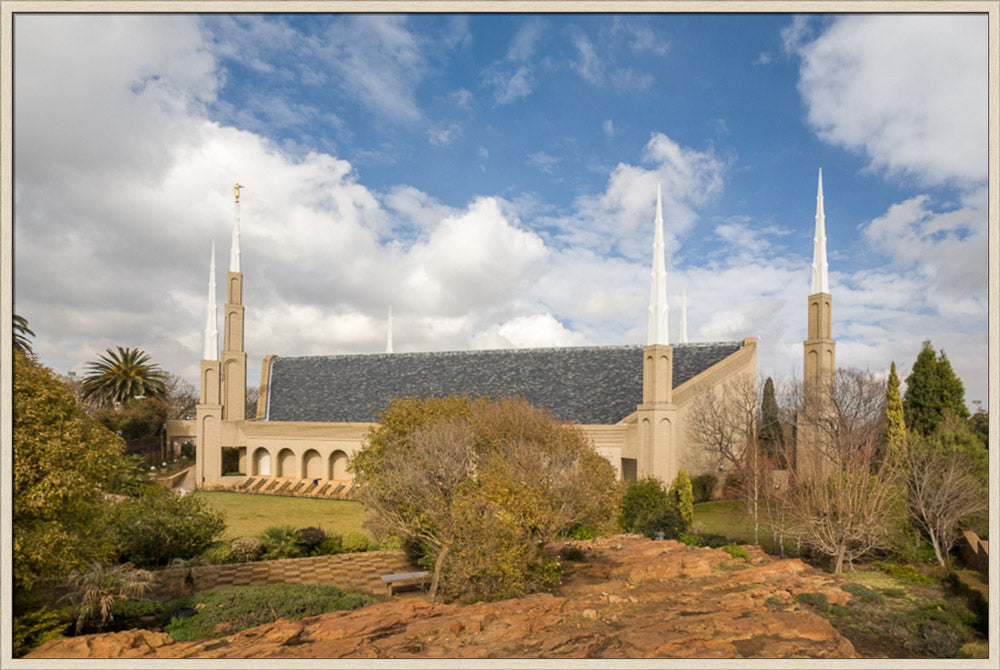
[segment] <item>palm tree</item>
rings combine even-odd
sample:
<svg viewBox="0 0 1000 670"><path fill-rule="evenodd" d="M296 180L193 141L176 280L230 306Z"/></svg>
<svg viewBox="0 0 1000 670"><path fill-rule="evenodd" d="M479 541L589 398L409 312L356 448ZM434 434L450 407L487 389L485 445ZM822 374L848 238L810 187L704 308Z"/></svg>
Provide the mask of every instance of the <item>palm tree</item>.
<svg viewBox="0 0 1000 670"><path fill-rule="evenodd" d="M148 354L138 349L116 347L116 352L109 349L98 360L88 363L88 375L83 381L83 398L100 406L117 406L137 397L164 397L166 375L157 365L150 363Z"/></svg>
<svg viewBox="0 0 1000 670"><path fill-rule="evenodd" d="M27 319L14 313L12 318L13 332L13 348L28 354L32 354L33 352L27 336L34 337L34 333L29 329Z"/></svg>

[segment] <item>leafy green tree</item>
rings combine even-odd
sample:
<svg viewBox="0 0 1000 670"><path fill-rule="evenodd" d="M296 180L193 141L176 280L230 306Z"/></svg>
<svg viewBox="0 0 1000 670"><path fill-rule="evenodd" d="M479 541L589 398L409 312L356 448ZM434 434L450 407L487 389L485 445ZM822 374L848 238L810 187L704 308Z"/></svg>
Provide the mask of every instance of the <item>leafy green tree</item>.
<svg viewBox="0 0 1000 670"><path fill-rule="evenodd" d="M964 401L964 386L953 370L944 352L936 355L930 340L925 340L914 364L911 373L906 379L907 387L902 402L908 427L922 435L927 436L934 432L943 419L946 410L951 410L957 417L968 419L969 413Z"/></svg>
<svg viewBox="0 0 1000 670"><path fill-rule="evenodd" d="M906 460L907 436L904 418L904 410L899 389L900 383L894 360L891 364L889 379L887 383L885 409L885 420L880 450L883 461L895 467L905 467Z"/></svg>
<svg viewBox="0 0 1000 670"><path fill-rule="evenodd" d="M156 365L150 362L149 355L138 349L117 347L115 351L108 349L99 359L88 364L89 373L83 384L83 394L88 401L102 407L118 406L140 396L162 398L166 392L166 374Z"/></svg>
<svg viewBox="0 0 1000 670"><path fill-rule="evenodd" d="M398 399L389 404L351 464L359 496L373 514L370 525L378 536L396 535L406 546L414 547L434 573L430 590L433 598L439 587L448 598L462 601L503 598L522 594L558 579L558 565L544 555L544 545L577 523L596 528L609 526L619 498L614 470L577 428L555 421L547 412L516 398L490 399L453 396L448 398Z"/></svg>
<svg viewBox="0 0 1000 670"><path fill-rule="evenodd" d="M154 437L160 434L171 411L170 405L164 399L153 397L147 397L140 399L134 399L126 404L115 407L98 410L94 415L97 420L124 439L128 440L140 438Z"/></svg>
<svg viewBox="0 0 1000 670"><path fill-rule="evenodd" d="M14 313L12 317L13 335L13 349L18 350L33 356L33 352L28 337L34 337L34 333L29 329L27 319Z"/></svg>
<svg viewBox="0 0 1000 670"><path fill-rule="evenodd" d="M103 494L117 491L116 481L133 468L132 462L122 456L123 441L88 416L75 402L72 393L47 367L16 349L13 358L12 430L13 440L13 482L12 499L13 573L15 590L25 590L60 579L70 571L107 558L112 549L112 542L101 521L107 505Z"/></svg>

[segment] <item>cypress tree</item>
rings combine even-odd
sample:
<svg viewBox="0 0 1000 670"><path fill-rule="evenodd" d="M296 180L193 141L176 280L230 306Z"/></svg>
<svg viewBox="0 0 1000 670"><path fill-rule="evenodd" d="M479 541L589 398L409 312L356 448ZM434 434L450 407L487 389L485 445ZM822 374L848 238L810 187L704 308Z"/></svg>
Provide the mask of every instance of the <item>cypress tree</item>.
<svg viewBox="0 0 1000 670"><path fill-rule="evenodd" d="M899 389L900 381L893 361L891 365L889 378L887 383L885 412L886 418L882 443L883 456L890 464L901 466L905 461L907 445L906 438L906 428L904 418L904 409Z"/></svg>
<svg viewBox="0 0 1000 670"><path fill-rule="evenodd" d="M757 436L765 442L768 453L772 456L781 451L782 441L782 434L773 380L769 376L765 382L762 394L760 428Z"/></svg>

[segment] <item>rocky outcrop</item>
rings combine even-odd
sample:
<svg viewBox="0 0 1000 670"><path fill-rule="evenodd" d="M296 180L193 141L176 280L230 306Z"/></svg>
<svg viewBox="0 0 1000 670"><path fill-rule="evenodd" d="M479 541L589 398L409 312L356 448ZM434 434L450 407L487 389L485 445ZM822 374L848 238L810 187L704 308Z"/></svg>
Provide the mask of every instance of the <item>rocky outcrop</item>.
<svg viewBox="0 0 1000 670"><path fill-rule="evenodd" d="M29 658L117 657L122 658L655 658L856 658L852 644L795 597L804 592L823 593L831 603L845 603L850 596L839 588L839 578L817 571L798 560L775 560L754 547L746 547L750 559L734 558L721 549L693 548L671 541L653 541L634 536L617 536L590 541L565 543L584 550L586 561L564 564L565 580L556 591L499 602L468 605L431 604L418 597L399 598L352 611L327 614L296 621L279 621L216 639L174 643L165 633L131 631L51 641L30 652ZM553 555L566 544L549 547Z"/></svg>

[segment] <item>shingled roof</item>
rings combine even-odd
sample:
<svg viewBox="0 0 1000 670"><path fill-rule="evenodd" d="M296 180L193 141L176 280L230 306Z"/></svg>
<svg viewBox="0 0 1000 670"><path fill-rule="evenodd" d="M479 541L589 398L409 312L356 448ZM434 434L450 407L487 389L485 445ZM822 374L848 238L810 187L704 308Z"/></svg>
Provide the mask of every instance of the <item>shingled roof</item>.
<svg viewBox="0 0 1000 670"><path fill-rule="evenodd" d="M614 424L633 412L642 399L642 345L579 347L294 357L272 359L267 392L267 421L375 422L378 414L393 398L411 396L424 397L466 393L493 397L520 396L560 418L578 424ZM739 350L743 342L674 344L673 383L675 387Z"/></svg>

